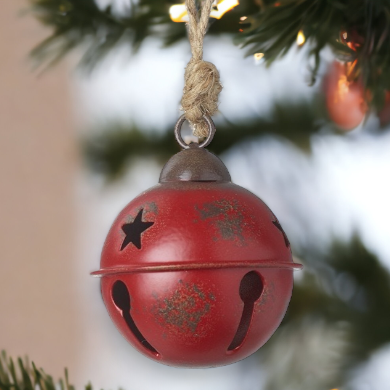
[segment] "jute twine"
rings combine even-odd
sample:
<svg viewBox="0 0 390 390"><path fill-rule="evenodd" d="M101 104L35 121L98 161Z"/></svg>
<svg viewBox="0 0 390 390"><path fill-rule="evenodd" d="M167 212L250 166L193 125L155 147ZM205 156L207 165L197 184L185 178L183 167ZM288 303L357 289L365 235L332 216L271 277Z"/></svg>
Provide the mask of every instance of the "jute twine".
<svg viewBox="0 0 390 390"><path fill-rule="evenodd" d="M218 96L222 89L219 73L215 65L209 62L203 61L203 39L206 32L212 5L215 0L203 0L200 7L200 16L196 7L196 0L185 0L189 19L188 26L188 34L192 53L192 57L185 70L185 85L181 105L185 113L185 116L192 126L194 135L201 138L208 136L208 126L203 117L204 114L211 116L218 110Z"/></svg>

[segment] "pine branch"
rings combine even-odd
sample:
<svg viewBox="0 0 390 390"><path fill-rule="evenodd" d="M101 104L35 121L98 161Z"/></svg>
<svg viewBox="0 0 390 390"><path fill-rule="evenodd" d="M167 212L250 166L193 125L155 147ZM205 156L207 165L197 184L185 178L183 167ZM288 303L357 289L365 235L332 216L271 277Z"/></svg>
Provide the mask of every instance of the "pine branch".
<svg viewBox="0 0 390 390"><path fill-rule="evenodd" d="M84 140L83 145L84 155L88 166L95 172L102 174L110 181L119 178L124 171L129 161L136 156L153 156L163 163L173 154L178 152L179 148L174 138L173 131L173 125L164 131L151 135L146 133L134 126L130 127L123 125L113 125L108 129L103 129L100 133ZM215 142L211 143L209 149L219 155L241 141L266 135L273 135L285 138L293 142L304 150L310 150L310 138L312 134L316 133L326 120L318 111L318 99L313 99L311 103L305 102L286 103L275 105L268 118L253 118L241 123L226 122L218 125L215 137Z"/></svg>
<svg viewBox="0 0 390 390"><path fill-rule="evenodd" d="M357 234L348 242L336 241L324 254L303 247L300 258L304 259L305 267L301 276L294 281L294 289L287 313L278 331L259 352L268 373L266 389L275 390L288 386L292 389L345 388L358 368L369 359L373 352L390 342L390 274L377 258L365 248ZM307 381L308 374L312 377Z"/></svg>
<svg viewBox="0 0 390 390"><path fill-rule="evenodd" d="M0 390L58 390L58 386L62 390L75 390L74 386L69 383L68 372L66 368L65 371L64 378L61 378L56 386L56 384L51 376L46 374L42 369L38 369L34 363L30 363L28 359L17 358L16 364L12 358L7 356L6 352L2 350L0 357ZM87 383L84 390L93 390L92 385Z"/></svg>
<svg viewBox="0 0 390 390"><path fill-rule="evenodd" d="M31 55L38 65L44 63L49 66L54 64L75 48L83 48L83 55L80 62L82 66L92 67L121 42L127 42L133 50L137 50L146 37L156 34L155 26L170 23L168 11L169 7L166 2L157 0L149 0L131 1L130 6L125 15L115 14L111 7L100 9L93 0L30 0L32 12L41 23L51 28L53 32L48 38L31 51Z"/></svg>
<svg viewBox="0 0 390 390"><path fill-rule="evenodd" d="M316 60L313 70L313 82L320 63L320 53L325 46L330 46L341 60L351 62L356 61L351 79L361 78L368 92L368 100L375 109L380 110L384 104L385 92L390 90L390 0L264 0L256 2L252 0L241 0L240 5L229 12L220 20L211 22L209 34L230 33L237 42L248 48L247 54L263 53L267 65L282 57L295 45L298 32L303 31L310 46L310 54ZM82 48L81 64L90 68L100 62L103 58L120 44L125 42L132 50L137 50L145 39L150 36L159 37L165 45L171 45L186 36L184 23L173 23L169 17L169 7L175 0L131 0L131 5L125 14L115 13L111 8L101 9L96 5L94 0L30 0L34 14L42 23L52 29L52 34L32 51L32 56L38 64L54 65L73 49ZM353 48L341 39L341 34L346 33L352 36L358 37L361 42ZM237 33L239 29L240 17L249 15L243 24L249 26L238 38Z"/></svg>
<svg viewBox="0 0 390 390"><path fill-rule="evenodd" d="M350 79L354 80L361 77L364 85L368 92L367 99L371 106L378 110L383 107L386 91L390 90L390 1L364 0L282 0L280 1L267 1L265 7L257 14L250 17L245 23L249 22L250 26L241 36L240 41L243 47L248 47L247 55L262 52L267 65L284 56L296 43L296 38L299 31L303 31L307 42L310 46L310 55L314 56L313 81L320 64L320 52L326 46L330 46L338 58L345 62L355 62ZM348 42L343 42L341 38L342 33L353 39L347 38Z"/></svg>
<svg viewBox="0 0 390 390"><path fill-rule="evenodd" d="M368 251L357 234L347 243L336 240L330 249L325 255L305 250L304 254L306 269L303 279L294 285L294 291L284 324L303 318L308 315L321 318L330 323L344 322L349 325L350 333L349 363L350 367L360 363L367 359L373 351L385 344L390 342L390 274L380 262L377 257Z"/></svg>
<svg viewBox="0 0 390 390"><path fill-rule="evenodd" d="M121 43L125 44L134 51L138 50L145 39L152 36L160 38L165 46L171 45L186 37L185 23L173 23L169 16L169 7L175 2L171 0L131 0L129 9L123 14L115 13L111 7L100 9L93 0L30 0L32 12L39 21L52 29L52 34L35 48L30 54L38 66L44 64L48 66L53 65L59 61L72 50L80 48L83 53L80 63L83 67L92 68ZM258 8L249 0L243 0L241 5L232 11L222 21L213 22L209 33L215 34L224 33L237 33L239 28L239 17L244 13L254 13Z"/></svg>

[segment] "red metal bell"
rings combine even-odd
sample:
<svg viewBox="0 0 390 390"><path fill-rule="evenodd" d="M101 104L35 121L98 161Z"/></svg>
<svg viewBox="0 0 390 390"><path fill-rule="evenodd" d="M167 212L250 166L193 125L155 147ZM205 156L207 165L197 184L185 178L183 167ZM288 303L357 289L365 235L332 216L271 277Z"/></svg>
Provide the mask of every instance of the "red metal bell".
<svg viewBox="0 0 390 390"><path fill-rule="evenodd" d="M302 267L293 262L289 242L276 217L260 199L245 189L232 183L226 167L216 156L195 144L172 157L162 170L159 184L143 193L128 204L115 221L107 237L102 253L100 270L92 274L102 276L101 283L102 295L109 314L125 338L142 353L155 360L168 365L192 367L211 367L230 364L247 357L263 345L278 327L285 313L291 296L293 283L292 269Z"/></svg>

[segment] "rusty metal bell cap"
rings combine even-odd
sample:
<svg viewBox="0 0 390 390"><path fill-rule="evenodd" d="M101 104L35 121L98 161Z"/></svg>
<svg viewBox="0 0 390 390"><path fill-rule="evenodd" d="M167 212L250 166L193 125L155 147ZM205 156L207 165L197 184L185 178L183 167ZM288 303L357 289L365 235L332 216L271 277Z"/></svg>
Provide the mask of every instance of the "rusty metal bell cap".
<svg viewBox="0 0 390 390"><path fill-rule="evenodd" d="M198 144L194 143L187 145L182 138L181 133L182 124L186 121L185 115L182 115L176 124L174 130L174 134L177 142L184 149L172 157L165 165L161 173L159 183L178 182L231 182L231 177L226 167L218 157L203 148L208 146L214 137L216 130L215 126L212 120L208 115L204 115L204 119L208 126L209 130L208 137Z"/></svg>
<svg viewBox="0 0 390 390"><path fill-rule="evenodd" d="M191 143L188 148L183 150L172 157L166 164L162 170L159 181L161 183L181 181L188 182L231 182L231 177L226 167L219 158L205 149L194 143Z"/></svg>

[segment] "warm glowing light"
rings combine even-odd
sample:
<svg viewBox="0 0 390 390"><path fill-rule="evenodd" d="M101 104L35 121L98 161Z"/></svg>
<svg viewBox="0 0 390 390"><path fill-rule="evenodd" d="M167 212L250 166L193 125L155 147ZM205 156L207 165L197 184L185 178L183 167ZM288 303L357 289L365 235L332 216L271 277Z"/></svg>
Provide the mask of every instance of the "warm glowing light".
<svg viewBox="0 0 390 390"><path fill-rule="evenodd" d="M343 32L343 34L342 35L345 40L349 37L348 36L347 32ZM334 390L339 390L337 389L331 389Z"/></svg>
<svg viewBox="0 0 390 390"><path fill-rule="evenodd" d="M257 65L263 62L264 57L264 53L255 53L254 56L255 64Z"/></svg>
<svg viewBox="0 0 390 390"><path fill-rule="evenodd" d="M335 103L339 103L337 102L342 101L346 98L345 97L349 91L349 82L346 75L341 75L338 81L337 86L337 91L335 95L334 102Z"/></svg>
<svg viewBox="0 0 390 390"><path fill-rule="evenodd" d="M217 0L209 16L216 19L219 19L227 12L238 5L239 5L239 0ZM171 6L169 10L170 17L172 21L177 22L188 22L188 17L186 8L184 4L177 4Z"/></svg>
<svg viewBox="0 0 390 390"><path fill-rule="evenodd" d="M298 46L302 46L305 43L306 39L306 38L302 30L300 30L297 35L296 41Z"/></svg>
<svg viewBox="0 0 390 390"><path fill-rule="evenodd" d="M348 78L350 78L352 76L358 61L356 58L353 62L350 62L346 63L346 68L347 72L346 73Z"/></svg>
<svg viewBox="0 0 390 390"><path fill-rule="evenodd" d="M264 57L264 53L255 53L254 56L255 60L260 60Z"/></svg>
<svg viewBox="0 0 390 390"><path fill-rule="evenodd" d="M188 22L188 16L185 4L175 4L177 5L172 5L169 10L169 13L172 21L177 22Z"/></svg>
<svg viewBox="0 0 390 390"><path fill-rule="evenodd" d="M239 1L237 0L223 0L217 2L216 9L212 9L210 16L211 17L218 19L220 19L224 14L232 9L238 5L239 5Z"/></svg>
<svg viewBox="0 0 390 390"><path fill-rule="evenodd" d="M357 47L361 46L357 43L351 42L347 42L347 46L354 51L356 51L356 47Z"/></svg>
<svg viewBox="0 0 390 390"><path fill-rule="evenodd" d="M240 17L241 22L242 21L245 21L247 18L247 16L244 16Z"/></svg>

